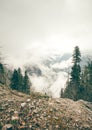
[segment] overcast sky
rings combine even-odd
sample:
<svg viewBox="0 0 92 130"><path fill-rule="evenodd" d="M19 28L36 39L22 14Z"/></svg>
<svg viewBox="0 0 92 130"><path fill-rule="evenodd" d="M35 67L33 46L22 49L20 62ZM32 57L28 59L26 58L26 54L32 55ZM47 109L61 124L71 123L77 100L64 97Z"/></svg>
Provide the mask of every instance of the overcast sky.
<svg viewBox="0 0 92 130"><path fill-rule="evenodd" d="M2 46L5 52L9 55L13 57L17 57L22 56L27 52L33 53L35 55L42 54L40 53L45 54L53 52L72 52L74 46L78 44L82 51L83 50L90 50L92 47L92 0L0 0L0 46Z"/></svg>

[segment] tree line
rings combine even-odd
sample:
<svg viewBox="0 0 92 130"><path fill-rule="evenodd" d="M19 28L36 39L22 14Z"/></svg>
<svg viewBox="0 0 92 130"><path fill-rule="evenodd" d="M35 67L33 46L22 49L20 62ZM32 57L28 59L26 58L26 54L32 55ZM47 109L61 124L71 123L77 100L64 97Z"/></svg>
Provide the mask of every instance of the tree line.
<svg viewBox="0 0 92 130"><path fill-rule="evenodd" d="M9 81L7 77L8 75L8 73L6 71L5 63L4 63L1 52L0 53L0 84L3 84L8 85Z"/></svg>
<svg viewBox="0 0 92 130"><path fill-rule="evenodd" d="M24 75L23 76L22 72L20 68L16 69L15 68L13 72L8 70L7 67L6 68L3 62L2 63L2 58L0 54L0 84L7 85L5 86L12 88L10 89L16 90L20 92L27 93L25 94L30 94L30 89L31 83L28 76L27 72L25 71Z"/></svg>
<svg viewBox="0 0 92 130"><path fill-rule="evenodd" d="M69 98L75 100L83 99L84 100L92 102L92 61L90 60L88 60L87 65L86 65L83 67L81 67L80 63L82 59L81 58L81 54L80 50L78 46L77 45L74 49L74 51L72 57L72 61L73 65L71 69L71 71L69 75L69 77L66 84L66 88L64 89L65 90L61 89L61 94L59 95L63 98ZM31 84L26 70L24 73L24 76L20 68L16 69L14 69L13 73L10 74L10 76L8 75L9 71L6 73L5 65L3 64L2 59L0 54L0 82L1 84L5 84L6 86L9 85L11 89L16 90L20 92L27 93L25 94L30 94L30 88Z"/></svg>
<svg viewBox="0 0 92 130"><path fill-rule="evenodd" d="M22 92L28 94L30 94L30 89L31 83L30 83L28 75L26 71L25 72L24 77L23 75L20 68L16 69L14 69L11 79L11 81L10 85L11 89L18 90L16 91Z"/></svg>
<svg viewBox="0 0 92 130"><path fill-rule="evenodd" d="M67 81L65 90L61 89L61 98L69 98L75 100L82 99L88 101L92 101L92 62L90 59L87 64L88 65L84 65L86 66L82 69L80 64L81 60L81 54L80 50L78 46L77 45L74 49L74 51L72 57L73 66L72 66L68 81Z"/></svg>

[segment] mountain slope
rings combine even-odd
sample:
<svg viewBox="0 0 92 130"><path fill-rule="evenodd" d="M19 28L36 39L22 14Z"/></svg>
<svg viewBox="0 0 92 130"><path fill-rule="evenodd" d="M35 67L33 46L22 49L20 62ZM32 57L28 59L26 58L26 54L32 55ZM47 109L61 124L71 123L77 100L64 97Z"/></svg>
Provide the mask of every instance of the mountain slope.
<svg viewBox="0 0 92 130"><path fill-rule="evenodd" d="M35 64L31 63L31 60L28 65L27 63L25 66L25 70L26 69L30 77L30 79L32 83L32 87L37 91L41 92L46 93L51 96L55 98L56 97L60 97L61 88L65 88L67 79L68 79L69 74L71 70L72 64L72 54L70 53L64 53L66 54L55 55L55 54L42 58L41 56L40 61L41 62L35 62ZM86 55L84 54L83 54L81 60L82 58L81 64L82 69L87 63L88 59ZM89 55L88 57L90 57Z"/></svg>
<svg viewBox="0 0 92 130"><path fill-rule="evenodd" d="M33 93L29 96L22 93L16 92L17 91L12 91L5 86L4 85L0 85L0 129L5 130L9 129L10 128L13 130L18 130L16 129L25 130L68 130L91 130L92 128L92 103L86 102L81 100L76 102L73 101L69 99L63 99L55 98L53 99L41 94L37 93Z"/></svg>
<svg viewBox="0 0 92 130"><path fill-rule="evenodd" d="M66 81L67 79L67 75L68 67L71 66L71 61L70 54L66 54L62 55L56 55L48 56L44 58L41 58L40 62L38 62L34 64L33 64L30 62L29 64L25 65L25 69L26 69L29 75L30 79L32 83L32 87L37 91L39 91L45 93L46 93L51 96L56 97L60 97L60 92L62 87L63 89L65 86ZM56 86L58 87L55 87Z"/></svg>

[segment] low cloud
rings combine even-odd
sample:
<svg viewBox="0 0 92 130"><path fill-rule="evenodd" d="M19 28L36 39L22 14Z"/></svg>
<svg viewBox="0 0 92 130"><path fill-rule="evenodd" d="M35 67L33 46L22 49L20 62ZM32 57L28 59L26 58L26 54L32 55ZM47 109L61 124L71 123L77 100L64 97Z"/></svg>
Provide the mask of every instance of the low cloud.
<svg viewBox="0 0 92 130"><path fill-rule="evenodd" d="M27 64L25 68L27 69L29 74L32 85L31 87L36 91L46 93L51 96L54 97L60 97L60 94L61 88L65 88L66 83L68 74L66 73L68 72L64 70L67 69L71 66L71 58L70 58L66 61L62 61L59 63L58 64L56 59L59 58L57 57L59 56L53 55L49 56L44 58L45 59L41 58L43 59L40 58L40 62L38 62L34 64L30 62L30 64ZM47 65L45 62L44 64L44 60L46 62L47 60ZM40 71L40 74L37 73L39 73L38 70ZM60 56L58 57L60 58ZM61 56L62 58L62 55Z"/></svg>
<svg viewBox="0 0 92 130"><path fill-rule="evenodd" d="M58 69L56 68L61 69L68 69L72 64L71 65L72 61L72 58L69 58L69 60L62 61L61 63L57 63L51 66L53 69Z"/></svg>

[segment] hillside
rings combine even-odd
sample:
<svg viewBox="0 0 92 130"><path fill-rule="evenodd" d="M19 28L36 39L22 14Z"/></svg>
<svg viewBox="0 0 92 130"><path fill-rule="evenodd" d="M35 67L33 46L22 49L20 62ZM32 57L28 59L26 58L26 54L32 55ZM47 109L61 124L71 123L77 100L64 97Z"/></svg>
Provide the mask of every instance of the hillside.
<svg viewBox="0 0 92 130"><path fill-rule="evenodd" d="M67 79L68 79L68 73L72 72L71 71L72 63L72 54L70 53L65 53L62 55L63 54L55 55L55 54L42 58L41 56L40 61L40 62L33 63L29 60L30 61L23 66L28 73L32 84L32 87L37 91L45 93L45 92L49 95L50 95L55 98L61 97L60 96L61 88L65 88ZM82 71L84 67L86 64L87 66L88 56L91 60L91 58L90 54L87 54L86 56L85 52L82 56L82 60L80 64L81 66Z"/></svg>
<svg viewBox="0 0 92 130"><path fill-rule="evenodd" d="M25 95L25 94L14 91L12 91L5 86L4 85L0 85L0 129L3 130L92 130L92 103L86 102L82 100L75 102L69 99L63 99L57 98L53 99L46 96L47 95L42 95L38 93L32 93L31 96Z"/></svg>

